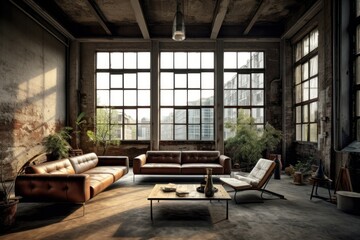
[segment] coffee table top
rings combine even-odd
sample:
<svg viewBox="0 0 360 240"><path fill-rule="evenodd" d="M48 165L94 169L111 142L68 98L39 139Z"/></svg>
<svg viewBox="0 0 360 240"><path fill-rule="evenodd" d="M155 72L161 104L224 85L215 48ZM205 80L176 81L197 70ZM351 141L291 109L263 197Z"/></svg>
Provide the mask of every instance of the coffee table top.
<svg viewBox="0 0 360 240"><path fill-rule="evenodd" d="M178 190L185 191L189 192L189 193L182 197L177 196L175 192L166 192L161 189L169 184L156 184L149 195L147 199L150 200L231 200L231 197L224 188L221 184L214 184L214 185L218 190L214 195L213 197L206 197L204 193L200 193L195 189L201 185L198 184L176 184L176 189Z"/></svg>

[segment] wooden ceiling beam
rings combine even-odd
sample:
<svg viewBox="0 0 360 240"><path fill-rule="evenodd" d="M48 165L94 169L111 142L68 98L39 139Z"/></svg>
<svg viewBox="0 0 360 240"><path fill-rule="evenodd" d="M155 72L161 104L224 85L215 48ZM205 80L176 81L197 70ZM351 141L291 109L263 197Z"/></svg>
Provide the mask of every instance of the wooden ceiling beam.
<svg viewBox="0 0 360 240"><path fill-rule="evenodd" d="M268 0L262 0L259 5L255 13L251 19L243 34L246 35L248 34L255 23L262 12L267 6L268 8Z"/></svg>
<svg viewBox="0 0 360 240"><path fill-rule="evenodd" d="M212 27L212 30L210 38L212 39L216 39L223 23L223 21L227 12L230 1L231 0L221 0L217 1L216 9L214 15Z"/></svg>
<svg viewBox="0 0 360 240"><path fill-rule="evenodd" d="M137 22L142 33L144 39L150 39L150 37L146 21L140 4L139 0L131 0L131 4L134 11Z"/></svg>
<svg viewBox="0 0 360 240"><path fill-rule="evenodd" d="M97 20L101 26L105 31L108 35L112 35L112 33L110 30L109 25L108 27L106 18L95 1L93 0L87 0L86 2L90 9L93 13Z"/></svg>

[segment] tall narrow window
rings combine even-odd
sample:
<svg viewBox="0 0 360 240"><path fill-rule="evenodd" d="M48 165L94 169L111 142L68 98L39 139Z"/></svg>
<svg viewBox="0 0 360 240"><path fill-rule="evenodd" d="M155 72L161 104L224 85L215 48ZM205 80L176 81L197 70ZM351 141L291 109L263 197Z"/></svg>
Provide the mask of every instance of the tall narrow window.
<svg viewBox="0 0 360 240"><path fill-rule="evenodd" d="M191 140L214 141L214 52L161 52L160 57L160 139L172 141L175 140Z"/></svg>
<svg viewBox="0 0 360 240"><path fill-rule="evenodd" d="M150 52L96 52L96 131L102 131L106 133L106 138L110 140L150 140Z"/></svg>
<svg viewBox="0 0 360 240"><path fill-rule="evenodd" d="M294 82L295 104L295 113L296 135L296 141L317 142L318 134L318 61L318 30L314 29L294 45Z"/></svg>
<svg viewBox="0 0 360 240"><path fill-rule="evenodd" d="M264 86L265 74L264 57L264 52L224 52L224 123L236 123L239 111L243 111L247 115L251 116L255 120L255 124L260 128L264 128L264 107L265 101ZM224 139L234 136L235 133L228 128L224 128Z"/></svg>

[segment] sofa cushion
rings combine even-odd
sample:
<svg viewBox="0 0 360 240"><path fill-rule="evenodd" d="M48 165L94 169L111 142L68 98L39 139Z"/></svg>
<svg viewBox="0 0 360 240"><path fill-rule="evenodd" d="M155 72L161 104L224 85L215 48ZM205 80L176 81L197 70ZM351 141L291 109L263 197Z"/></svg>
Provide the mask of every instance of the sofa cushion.
<svg viewBox="0 0 360 240"><path fill-rule="evenodd" d="M84 174L111 174L113 177L113 182L117 181L119 179L127 173L127 167L125 166L97 166L97 167L90 169L84 172Z"/></svg>
<svg viewBox="0 0 360 240"><path fill-rule="evenodd" d="M219 151L182 151L181 154L181 162L182 164L191 163L219 163L219 159L220 153Z"/></svg>
<svg viewBox="0 0 360 240"><path fill-rule="evenodd" d="M223 169L222 165L214 163L188 163L186 164L182 164L181 167L181 173L184 174L193 174L205 175L206 173L206 168L212 168L212 174L223 174Z"/></svg>
<svg viewBox="0 0 360 240"><path fill-rule="evenodd" d="M76 173L69 159L59 159L61 160L57 160L43 163L36 165L34 165L27 167L26 171L27 173L44 174L72 174Z"/></svg>
<svg viewBox="0 0 360 240"><path fill-rule="evenodd" d="M92 198L112 184L114 179L112 174L108 174L106 173L102 174L96 173L87 173L88 176L89 174L90 180L90 197Z"/></svg>
<svg viewBox="0 0 360 240"><path fill-rule="evenodd" d="M181 172L181 166L180 164L172 163L145 163L141 168L141 174L180 174Z"/></svg>
<svg viewBox="0 0 360 240"><path fill-rule="evenodd" d="M179 151L147 151L146 156L146 163L175 163L180 164L181 160L181 152Z"/></svg>
<svg viewBox="0 0 360 240"><path fill-rule="evenodd" d="M69 159L75 171L75 173L82 173L97 166L98 162L98 158L96 154L94 153L89 153L87 154L81 155L73 157L70 157Z"/></svg>

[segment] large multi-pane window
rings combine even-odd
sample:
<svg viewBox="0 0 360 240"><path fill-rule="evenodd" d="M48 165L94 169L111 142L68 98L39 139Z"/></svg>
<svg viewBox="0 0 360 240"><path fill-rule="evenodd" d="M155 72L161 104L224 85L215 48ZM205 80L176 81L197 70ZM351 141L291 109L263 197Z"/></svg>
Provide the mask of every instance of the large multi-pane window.
<svg viewBox="0 0 360 240"><path fill-rule="evenodd" d="M214 52L160 52L160 140L214 140Z"/></svg>
<svg viewBox="0 0 360 240"><path fill-rule="evenodd" d="M295 112L296 134L296 141L317 142L318 132L318 54L318 29L314 29L308 34L295 44L294 51L294 81L295 103Z"/></svg>
<svg viewBox="0 0 360 240"><path fill-rule="evenodd" d="M235 124L239 115L240 111L254 119L254 124L260 128L264 128L264 106L265 102L264 89L264 78L265 74L264 57L264 52L253 51L241 52L234 51L232 52L224 52L224 122L226 123ZM234 136L235 133L229 128L224 128L224 139Z"/></svg>
<svg viewBox="0 0 360 240"><path fill-rule="evenodd" d="M96 131L109 140L150 140L150 54L150 52L96 52Z"/></svg>

